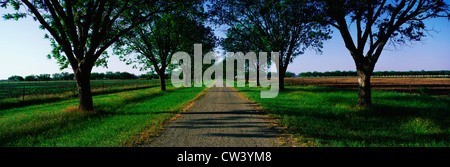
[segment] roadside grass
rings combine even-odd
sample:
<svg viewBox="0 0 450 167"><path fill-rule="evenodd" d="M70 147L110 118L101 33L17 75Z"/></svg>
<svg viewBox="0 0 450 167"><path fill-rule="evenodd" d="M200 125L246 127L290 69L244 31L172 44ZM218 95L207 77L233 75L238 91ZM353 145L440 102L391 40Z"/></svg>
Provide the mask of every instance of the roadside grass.
<svg viewBox="0 0 450 167"><path fill-rule="evenodd" d="M4 110L0 110L0 146L24 147L100 147L123 146L138 146L150 141L154 137L162 130L163 123L169 120L178 113L183 110L184 105L199 94L205 87L178 88L168 87L167 92L161 92L158 87L116 93L93 96L95 112L79 112L76 106L78 103L77 99L66 100L14 108Z"/></svg>
<svg viewBox="0 0 450 167"><path fill-rule="evenodd" d="M341 147L450 147L450 98L382 91L372 91L373 107L366 109L356 108L357 92L353 90L347 90L328 87L310 86L286 86L286 90L280 92L276 98L260 98L260 92L263 88L237 87L245 96L259 104L267 113L285 127L287 132L295 139L294 145L300 146Z"/></svg>

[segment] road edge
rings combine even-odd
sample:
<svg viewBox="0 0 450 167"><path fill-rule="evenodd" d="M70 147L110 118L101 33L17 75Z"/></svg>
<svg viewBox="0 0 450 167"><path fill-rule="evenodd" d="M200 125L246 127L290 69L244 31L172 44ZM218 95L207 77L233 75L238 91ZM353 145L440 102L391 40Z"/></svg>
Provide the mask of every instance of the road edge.
<svg viewBox="0 0 450 167"><path fill-rule="evenodd" d="M160 126L152 126L148 128L145 128L143 131L135 135L138 139L137 141L130 144L127 144L123 146L126 147L146 147L152 143L155 139L162 135L162 134L168 125L169 125L175 120L181 116L181 115L192 107L196 101L202 97L209 91L210 87L207 87L201 91L197 96L189 100L185 103L175 109L174 110L175 115L163 122L159 123ZM181 111L175 111L180 109L181 107Z"/></svg>
<svg viewBox="0 0 450 167"><path fill-rule="evenodd" d="M237 91L238 96L251 102L255 107L258 113L259 112L264 113L265 120L269 123L270 126L268 128L276 131L277 133L276 139L278 143L273 143L275 144L279 147L302 147L306 146L302 143L298 143L299 139L289 132L287 127L283 124L281 122L280 118L275 117L275 116L270 114L262 107L255 101L247 96L245 94L234 87L230 87L233 89Z"/></svg>

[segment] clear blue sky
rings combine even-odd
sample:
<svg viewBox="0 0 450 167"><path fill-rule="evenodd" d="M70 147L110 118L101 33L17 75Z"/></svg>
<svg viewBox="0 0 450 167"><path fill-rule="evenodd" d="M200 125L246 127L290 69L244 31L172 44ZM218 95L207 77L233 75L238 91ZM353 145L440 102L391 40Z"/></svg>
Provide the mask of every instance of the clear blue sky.
<svg viewBox="0 0 450 167"><path fill-rule="evenodd" d="M398 46L396 49L392 46L386 45L375 67L374 71L407 71L411 70L415 71L426 70L450 70L450 22L445 18L437 18L435 19L425 21L425 25L429 28L433 28L437 32L432 32L420 42L406 43L410 46ZM347 70L356 71L356 67L353 60L345 46L342 37L337 29L333 29L332 39L324 42L324 46L322 54L316 54L313 50L299 56L288 66L288 70L296 73L300 72L315 71L323 72L324 71Z"/></svg>
<svg viewBox="0 0 450 167"><path fill-rule="evenodd" d="M51 48L49 40L43 38L46 31L39 29L39 23L30 18L22 19L18 21L10 20L7 21L0 17L0 80L6 79L10 76L15 75L19 75L24 77L31 74L46 74L61 73L55 59L50 60L45 56L51 52ZM426 21L426 25L430 28L433 27L437 32L431 32L431 36L427 36L422 42L414 42L411 47L405 46L401 47L396 50L392 47L386 47L381 56L375 68L375 71L398 71L421 70L450 70L450 22L445 18L439 18ZM288 71L298 73L302 72L315 71L324 72L322 71L349 70L355 71L355 65L348 51L345 47L341 37L337 30L333 30L332 39L325 42L322 54L317 54L313 51L309 51L303 55L298 56L288 67ZM120 61L118 57L110 54L108 61L109 68L98 67L93 69L93 72L120 71L125 71L136 74L146 73L133 68ZM223 32L216 29L216 36L223 36ZM9 10L0 8L0 16ZM70 68L62 71L73 73Z"/></svg>

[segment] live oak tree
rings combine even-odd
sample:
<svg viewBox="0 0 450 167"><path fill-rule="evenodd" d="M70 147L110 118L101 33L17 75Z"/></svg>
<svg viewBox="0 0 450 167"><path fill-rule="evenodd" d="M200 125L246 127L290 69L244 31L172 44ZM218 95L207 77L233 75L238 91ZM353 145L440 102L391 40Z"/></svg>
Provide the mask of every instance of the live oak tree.
<svg viewBox="0 0 450 167"><path fill-rule="evenodd" d="M212 29L203 25L202 19L191 13L182 13L175 11L171 12L158 14L153 21L143 24L124 37L115 47L115 53L121 56L121 60L125 61L127 64L139 64L141 70L151 69L157 73L159 77L161 86L161 90L165 91L166 87L165 78L166 70L171 70L178 66L170 64L173 54L179 51L187 52L189 55L193 56L194 44L202 44L202 49L205 53L212 50L215 46L216 40ZM133 65L136 69L138 65ZM138 54L133 54L134 52Z"/></svg>
<svg viewBox="0 0 450 167"><path fill-rule="evenodd" d="M450 10L448 5L441 0L395 0L391 1L383 0L325 0L325 10L328 23L338 29L345 43L346 48L348 49L355 62L357 71L359 88L358 95L358 106L367 107L372 105L370 79L376 63L380 56L385 46L391 44L403 44L408 41L420 41L426 34L428 30L423 21L427 19L439 17L449 17ZM349 28L353 22L356 27L356 34L352 34Z"/></svg>
<svg viewBox="0 0 450 167"><path fill-rule="evenodd" d="M268 50L265 45L261 42L250 40L256 34L258 30L253 27L248 27L244 28L244 26L240 24L236 24L232 27L227 28L226 37L220 40L220 44L224 50L237 52L241 51L245 53L248 52L254 52L256 53L261 50ZM256 62L245 62L245 83L249 85L249 75L250 71L256 71L256 85L259 86L260 84L259 78L259 74L256 70L267 68L267 65L261 65L257 62L259 62L259 54L256 54ZM250 69L250 67L256 67L256 69ZM253 66L248 63L255 63ZM233 71L237 71L236 67L232 67L236 69ZM226 61L226 59L223 60Z"/></svg>
<svg viewBox="0 0 450 167"><path fill-rule="evenodd" d="M93 110L93 105L92 94L90 88L90 75L93 67L101 65L106 66L106 58L108 57L105 51L108 48L122 36L137 26L152 19L155 14L171 10L185 3L161 0L29 0L7 0L0 3L1 7L12 6L18 12L6 14L3 18L10 19L18 19L23 17L30 16L41 24L41 28L47 30L50 35L44 36L50 40L53 50L49 57L55 58L62 69L70 66L74 72L78 88L79 102L79 110Z"/></svg>
<svg viewBox="0 0 450 167"><path fill-rule="evenodd" d="M262 0L258 1L250 0L214 0L215 5L211 7L211 13L215 15L215 21L219 24L224 24L241 31L247 31L252 32L239 36L250 43L254 43L258 50L254 51L271 52L279 52L279 82L280 89L284 89L284 78L288 65L299 55L303 54L308 48L319 51L323 44L322 41L330 38L328 26L324 25L317 21L318 17L314 17L318 12L317 7L318 3L314 1L302 0L288 0L284 1ZM235 26L239 23L239 27ZM236 45L240 45L238 42Z"/></svg>

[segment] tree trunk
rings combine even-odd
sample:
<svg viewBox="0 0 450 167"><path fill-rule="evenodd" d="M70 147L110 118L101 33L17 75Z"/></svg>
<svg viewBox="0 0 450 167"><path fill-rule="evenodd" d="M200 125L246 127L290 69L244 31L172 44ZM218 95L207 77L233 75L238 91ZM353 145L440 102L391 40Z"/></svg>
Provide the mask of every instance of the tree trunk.
<svg viewBox="0 0 450 167"><path fill-rule="evenodd" d="M161 88L162 91L166 91L165 76L165 70L161 70L158 74L159 76Z"/></svg>
<svg viewBox="0 0 450 167"><path fill-rule="evenodd" d="M79 100L79 110L84 111L92 111L93 109L93 101L91 89L90 84L90 70L86 71L82 70L77 70L75 73L75 77L76 79L78 92Z"/></svg>
<svg viewBox="0 0 450 167"><path fill-rule="evenodd" d="M256 69L256 77L257 87L260 86L260 82L259 77L260 77L259 72L259 63L258 63L257 62ZM259 62L259 59L258 61Z"/></svg>
<svg viewBox="0 0 450 167"><path fill-rule="evenodd" d="M248 67L246 71L244 71L245 75L245 84L249 84L249 76L250 70Z"/></svg>
<svg viewBox="0 0 450 167"><path fill-rule="evenodd" d="M372 105L371 96L371 87L370 80L372 71L368 70L365 70L357 69L358 81L358 106L361 107L369 107Z"/></svg>

